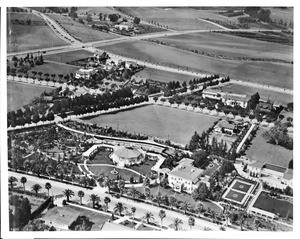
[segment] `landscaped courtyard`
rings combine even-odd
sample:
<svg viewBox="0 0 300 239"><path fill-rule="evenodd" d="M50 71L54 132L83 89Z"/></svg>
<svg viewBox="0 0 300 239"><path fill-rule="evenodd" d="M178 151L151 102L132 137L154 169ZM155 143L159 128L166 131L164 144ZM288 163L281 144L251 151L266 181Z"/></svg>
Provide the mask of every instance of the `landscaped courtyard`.
<svg viewBox="0 0 300 239"><path fill-rule="evenodd" d="M164 139L168 139L183 144L188 144L195 131L201 133L209 128L218 119L212 116L191 112L184 110L176 109L154 105L149 106L138 108L113 114L102 115L94 118L88 119L86 121L91 123L98 124L103 127L108 126L116 129L129 131L130 132L134 132Z"/></svg>
<svg viewBox="0 0 300 239"><path fill-rule="evenodd" d="M269 196L269 194L265 192L261 192L254 204L253 207L257 208L273 213L277 215L280 215L280 217L286 218L287 216L291 218L293 218L293 204L289 202L282 200Z"/></svg>

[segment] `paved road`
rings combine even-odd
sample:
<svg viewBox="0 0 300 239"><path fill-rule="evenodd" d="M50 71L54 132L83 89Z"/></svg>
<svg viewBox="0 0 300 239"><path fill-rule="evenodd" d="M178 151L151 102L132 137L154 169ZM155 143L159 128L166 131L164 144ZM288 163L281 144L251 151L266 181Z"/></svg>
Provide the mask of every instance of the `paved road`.
<svg viewBox="0 0 300 239"><path fill-rule="evenodd" d="M102 204L104 197L108 196L112 199L108 209L113 210L114 205L118 202L122 202L128 209L130 211L132 207L136 207L136 217L143 217L146 212L152 212L157 222L160 223L160 220L158 215L161 208L154 206L142 203L135 202L124 198L119 198L119 199L112 197L104 192L107 190L99 187L92 190L86 189L72 185L67 185L63 183L38 178L33 176L21 174L14 172L9 172L7 176L13 176L17 178L19 182L16 184L19 186L23 186L19 183L21 177L24 176L27 178L26 188L27 190L37 183L41 185L43 188L41 192L47 192L44 186L46 182L50 182L52 186L50 191L50 195L61 195L64 190L68 188L74 191L75 195L76 196L70 199L80 200L76 193L80 190L84 191L85 195L83 198L83 203L87 203L90 195L94 193L100 196L101 202ZM172 224L172 220L177 217L183 220L182 230L190 230L188 223L188 216L175 212L169 210L165 210L167 216L163 221L163 225L168 226ZM203 220L196 218L196 223L192 230L203 230L205 226L215 230L219 230L219 226L213 223ZM58 198L56 204L60 205L63 198ZM226 227L226 230L231 231L234 229Z"/></svg>

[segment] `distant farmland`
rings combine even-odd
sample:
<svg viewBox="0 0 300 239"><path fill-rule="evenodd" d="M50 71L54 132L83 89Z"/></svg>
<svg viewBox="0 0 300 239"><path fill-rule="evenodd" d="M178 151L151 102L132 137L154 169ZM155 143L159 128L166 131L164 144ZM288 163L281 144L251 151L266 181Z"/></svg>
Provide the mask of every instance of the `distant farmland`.
<svg viewBox="0 0 300 239"><path fill-rule="evenodd" d="M209 53L213 53L217 55L223 55L229 57L243 57L277 59L289 61L293 61L293 47L285 45L267 42L260 41L252 39L233 36L219 33L195 33L197 34L192 34L172 36L165 37L153 39L167 43L184 47L193 50L204 51Z"/></svg>
<svg viewBox="0 0 300 239"><path fill-rule="evenodd" d="M41 48L45 48L57 46L61 46L68 45L66 42L61 39L52 31L48 25L15 25L10 23L10 20L13 19L25 20L30 19L35 21L39 20L40 21L44 21L36 15L29 13L8 13L7 16L8 27L7 28L7 52L11 52L29 50Z"/></svg>
<svg viewBox="0 0 300 239"><path fill-rule="evenodd" d="M284 63L262 62L256 62L232 60L224 60L203 56L177 49L143 41L132 41L130 42L123 42L101 47L107 51L111 51L117 54L122 54L130 57L154 62L170 66L176 68L183 68L198 72L212 74L218 74L226 76L228 75L233 79L241 80L264 84L292 89L293 69L293 65Z"/></svg>

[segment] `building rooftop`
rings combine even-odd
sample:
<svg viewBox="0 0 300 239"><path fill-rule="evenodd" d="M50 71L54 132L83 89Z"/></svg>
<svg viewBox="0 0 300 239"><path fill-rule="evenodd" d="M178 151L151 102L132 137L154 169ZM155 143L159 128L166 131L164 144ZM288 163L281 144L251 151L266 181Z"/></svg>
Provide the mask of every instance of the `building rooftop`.
<svg viewBox="0 0 300 239"><path fill-rule="evenodd" d="M285 173L286 169L286 168L276 165L268 163L265 163L263 168L279 172L284 173Z"/></svg>
<svg viewBox="0 0 300 239"><path fill-rule="evenodd" d="M193 181L191 182L196 183L199 179L200 175L202 174L203 170L195 167L193 166L192 165L193 160L192 159L184 158L179 163L169 174L169 175L178 177L182 178L186 180Z"/></svg>
<svg viewBox="0 0 300 239"><path fill-rule="evenodd" d="M224 96L224 99L239 101L247 101L251 98L248 95L244 94L228 93Z"/></svg>
<svg viewBox="0 0 300 239"><path fill-rule="evenodd" d="M264 165L266 163L258 161L252 164L250 164L248 165L256 168L260 168L261 169Z"/></svg>
<svg viewBox="0 0 300 239"><path fill-rule="evenodd" d="M225 128L229 129L233 129L232 130L236 128L236 125L235 124L231 124L225 121L220 121L222 122L218 122L218 123L215 127Z"/></svg>
<svg viewBox="0 0 300 239"><path fill-rule="evenodd" d="M136 158L140 156L141 154L141 153L138 149L131 147L119 146L121 147L119 147L114 150L114 154L121 158Z"/></svg>
<svg viewBox="0 0 300 239"><path fill-rule="evenodd" d="M42 219L45 220L54 222L56 224L66 225L69 226L77 219L80 214L79 212L70 208L60 207L55 207L51 209L47 211L47 212Z"/></svg>
<svg viewBox="0 0 300 239"><path fill-rule="evenodd" d="M221 90L213 89L207 89L203 90L202 94L211 94L212 95L221 94Z"/></svg>

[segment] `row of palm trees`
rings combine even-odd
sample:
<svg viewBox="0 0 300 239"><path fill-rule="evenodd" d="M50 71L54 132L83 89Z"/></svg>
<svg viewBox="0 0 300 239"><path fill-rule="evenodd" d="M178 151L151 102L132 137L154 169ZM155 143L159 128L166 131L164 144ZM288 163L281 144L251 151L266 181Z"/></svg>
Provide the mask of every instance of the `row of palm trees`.
<svg viewBox="0 0 300 239"><path fill-rule="evenodd" d="M13 189L14 185L14 183L18 182L18 179L16 177L12 176L11 175L8 179L9 185L10 183L10 188ZM34 191L37 195L39 192L42 188L43 187L39 184L34 184L33 186L32 184L31 191ZM25 192L26 189L25 186L27 182L27 178L23 176L22 178L21 176L20 182L23 186L23 191ZM52 187L52 185L48 182L45 183L45 188L48 192L48 196L49 196L49 192Z"/></svg>

